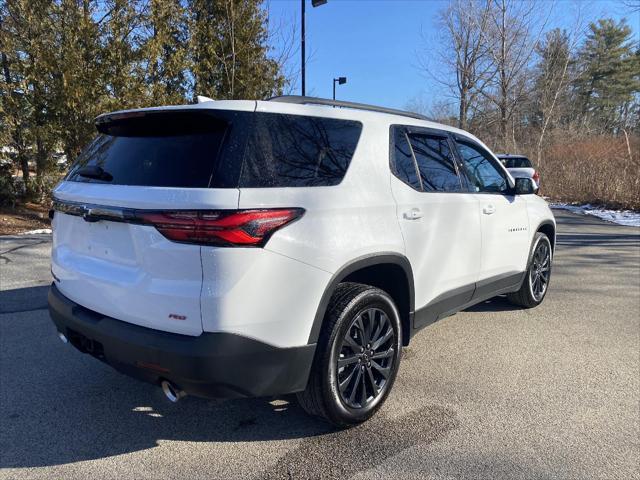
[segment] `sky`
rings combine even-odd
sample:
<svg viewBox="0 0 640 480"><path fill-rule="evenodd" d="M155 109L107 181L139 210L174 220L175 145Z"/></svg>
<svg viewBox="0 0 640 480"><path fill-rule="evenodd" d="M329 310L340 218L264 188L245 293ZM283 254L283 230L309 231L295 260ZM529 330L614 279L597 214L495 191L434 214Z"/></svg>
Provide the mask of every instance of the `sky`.
<svg viewBox="0 0 640 480"><path fill-rule="evenodd" d="M447 90L435 79L444 74L437 61L436 51L439 40L436 21L438 13L449 2L438 0L331 0L321 6L312 9L311 0L306 0L306 44L307 54L306 95L332 98L332 78L347 76L347 83L336 87L337 99L382 105L395 108L405 108L416 99L425 104L447 100ZM640 38L640 12L633 13L619 0L544 0L543 6L551 9L546 28L570 28L574 23L577 1L588 20L606 17L617 19L626 18L633 30L636 41ZM297 38L295 55L289 67L299 72L300 0L270 0L267 5L271 25L276 27L286 36L295 21ZM426 75L421 69L426 59L432 72ZM281 44L275 36L273 41L275 50L279 51ZM292 93L300 94L300 81L298 80Z"/></svg>

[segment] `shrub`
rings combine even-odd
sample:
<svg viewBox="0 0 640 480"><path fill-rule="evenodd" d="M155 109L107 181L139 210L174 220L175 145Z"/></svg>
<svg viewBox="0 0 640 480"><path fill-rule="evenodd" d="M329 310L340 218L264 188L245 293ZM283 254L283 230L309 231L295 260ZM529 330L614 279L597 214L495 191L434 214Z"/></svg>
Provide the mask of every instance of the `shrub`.
<svg viewBox="0 0 640 480"><path fill-rule="evenodd" d="M14 206L17 195L16 186L12 174L12 167L11 163L0 161L0 206Z"/></svg>
<svg viewBox="0 0 640 480"><path fill-rule="evenodd" d="M597 204L614 208L640 209L640 137L630 137L631 158L624 136L598 136L585 139L571 140L564 143L556 143L547 148L540 166L541 176L541 193L555 200L562 201Z"/></svg>

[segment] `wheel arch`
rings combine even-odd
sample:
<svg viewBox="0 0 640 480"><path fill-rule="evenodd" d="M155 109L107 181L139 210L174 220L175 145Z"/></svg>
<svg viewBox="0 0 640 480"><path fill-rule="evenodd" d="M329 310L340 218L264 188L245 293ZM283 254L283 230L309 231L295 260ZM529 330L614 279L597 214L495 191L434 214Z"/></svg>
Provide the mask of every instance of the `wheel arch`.
<svg viewBox="0 0 640 480"><path fill-rule="evenodd" d="M549 220L545 220L538 225L536 232L540 232L545 234L549 239L551 243L552 251L555 251L556 239L556 227L554 223Z"/></svg>
<svg viewBox="0 0 640 480"><path fill-rule="evenodd" d="M409 261L405 256L395 253L382 253L360 257L346 264L333 275L323 294L314 319L310 334L308 343L316 343L320 334L329 302L335 290L340 283L347 281L366 284L382 289L392 297L400 313L402 329L403 344L408 345L410 337L412 318L415 306L413 272Z"/></svg>

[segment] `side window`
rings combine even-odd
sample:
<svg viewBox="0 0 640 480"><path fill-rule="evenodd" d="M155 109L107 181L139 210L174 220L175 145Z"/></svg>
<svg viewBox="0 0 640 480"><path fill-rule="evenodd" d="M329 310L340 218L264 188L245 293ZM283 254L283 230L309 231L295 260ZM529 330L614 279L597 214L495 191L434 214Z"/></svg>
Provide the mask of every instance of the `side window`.
<svg viewBox="0 0 640 480"><path fill-rule="evenodd" d="M445 192L457 192L461 191L461 183L454 164L453 156L446 137L418 134L410 134L409 136L411 145L418 167L424 191Z"/></svg>
<svg viewBox="0 0 640 480"><path fill-rule="evenodd" d="M477 145L460 141L456 141L459 152L472 186L476 192L495 193L505 193L508 189L508 183L502 172L498 169L489 153Z"/></svg>
<svg viewBox="0 0 640 480"><path fill-rule="evenodd" d="M255 113L255 121L248 140L240 182L240 188L298 187L329 186L337 185L343 180L353 156L363 127L359 122L328 118L266 113Z"/></svg>
<svg viewBox="0 0 640 480"><path fill-rule="evenodd" d="M421 191L422 187L416 168L416 165L408 142L406 133L403 128L393 128L393 138L392 163L392 170L394 175L403 182L416 190Z"/></svg>

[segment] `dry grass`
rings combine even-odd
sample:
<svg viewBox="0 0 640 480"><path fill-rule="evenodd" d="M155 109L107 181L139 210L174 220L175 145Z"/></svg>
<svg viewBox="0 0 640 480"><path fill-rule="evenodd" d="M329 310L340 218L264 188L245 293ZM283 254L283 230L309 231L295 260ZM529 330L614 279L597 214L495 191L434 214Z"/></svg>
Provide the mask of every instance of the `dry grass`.
<svg viewBox="0 0 640 480"><path fill-rule="evenodd" d="M558 201L588 203L606 206L612 208L620 208L640 210L640 137L630 138L631 157L624 136L601 136L584 139L578 139L552 145L546 151L540 166L542 194Z"/></svg>

